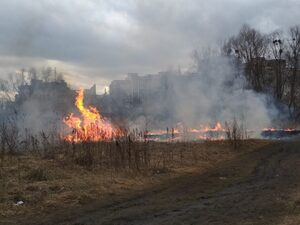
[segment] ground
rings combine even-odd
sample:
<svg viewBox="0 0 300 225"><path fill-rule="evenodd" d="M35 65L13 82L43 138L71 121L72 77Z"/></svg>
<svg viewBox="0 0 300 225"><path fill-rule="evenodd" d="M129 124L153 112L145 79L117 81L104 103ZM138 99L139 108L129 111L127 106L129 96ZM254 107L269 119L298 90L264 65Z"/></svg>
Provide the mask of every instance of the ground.
<svg viewBox="0 0 300 225"><path fill-rule="evenodd" d="M260 224L264 225L287 224L300 224L300 141L295 140L270 142L262 141L249 141L239 149L233 150L226 144L195 144L191 147L201 152L196 163L185 162L180 166L172 166L168 170L146 175L118 174L105 180L98 175L97 171L92 171L77 167L73 167L72 171L76 171L76 176L72 175L69 167L65 167L65 174L46 181L30 182L23 184L23 196L29 200L19 207L6 202L9 209L2 207L3 212L0 224L42 224L85 225L105 224L109 225L128 224L144 225L149 224L157 225L162 224L211 224L246 225ZM31 199L34 194L41 195L43 187L47 190L44 197L39 198L41 202L35 202ZM62 170L55 162L56 168L52 169ZM43 164L52 162L43 160ZM54 190L49 194L50 186ZM28 190L29 186L33 190Z"/></svg>

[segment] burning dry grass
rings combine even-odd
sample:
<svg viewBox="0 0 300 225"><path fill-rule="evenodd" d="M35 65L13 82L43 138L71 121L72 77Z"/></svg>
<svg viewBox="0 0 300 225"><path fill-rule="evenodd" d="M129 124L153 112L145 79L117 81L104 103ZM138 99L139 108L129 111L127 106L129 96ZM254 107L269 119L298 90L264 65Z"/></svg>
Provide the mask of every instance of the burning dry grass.
<svg viewBox="0 0 300 225"><path fill-rule="evenodd" d="M217 163L231 159L239 155L257 148L268 143L267 141L249 140L245 141L238 151L233 149L231 144L227 141L220 141L196 143L163 143L151 142L147 143L133 142L127 140L107 143L101 142L97 143L85 143L74 145L67 145L62 148L51 148L44 154L33 152L28 152L16 155L2 155L0 177L1 182L0 197L0 217L9 217L22 214L30 215L37 212L50 211L56 208L69 207L101 200L105 201L111 198L115 198L121 194L141 191L150 186L192 171L203 172L209 168L214 167ZM15 205L20 201L24 201L22 205Z"/></svg>
<svg viewBox="0 0 300 225"><path fill-rule="evenodd" d="M77 93L77 98L76 96L75 104L77 108L81 115L81 117L76 116L72 113L64 119L65 124L72 130L72 133L63 138L67 141L78 143L86 141L97 141L110 140L116 137L125 136L122 130L113 126L109 120L102 116L96 108L92 106L86 107L84 105L84 90L81 88Z"/></svg>

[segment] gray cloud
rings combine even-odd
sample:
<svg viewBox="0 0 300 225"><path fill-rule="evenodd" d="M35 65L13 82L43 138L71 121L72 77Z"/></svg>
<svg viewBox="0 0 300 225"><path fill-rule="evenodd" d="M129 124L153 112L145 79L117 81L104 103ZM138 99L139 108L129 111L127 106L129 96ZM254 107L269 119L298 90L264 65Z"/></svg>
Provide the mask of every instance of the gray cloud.
<svg viewBox="0 0 300 225"><path fill-rule="evenodd" d="M202 1L194 0L153 0L149 1L133 0L124 1L102 0L43 0L39 1L29 0L2 0L0 4L0 61L0 65L5 68L4 58L15 59L14 63L16 68L24 67L28 61L28 67L35 65L45 66L51 62L57 62L58 69L69 74L75 74L73 80L78 78L77 83L83 81L91 84L95 82L103 84L130 72L136 72L145 73L159 71L171 66L186 66L191 52L194 48L217 44L239 30L242 24L248 23L266 33L279 28L286 29L300 21L300 2L296 0L229 0L225 1L221 0ZM12 68L12 62L8 65Z"/></svg>

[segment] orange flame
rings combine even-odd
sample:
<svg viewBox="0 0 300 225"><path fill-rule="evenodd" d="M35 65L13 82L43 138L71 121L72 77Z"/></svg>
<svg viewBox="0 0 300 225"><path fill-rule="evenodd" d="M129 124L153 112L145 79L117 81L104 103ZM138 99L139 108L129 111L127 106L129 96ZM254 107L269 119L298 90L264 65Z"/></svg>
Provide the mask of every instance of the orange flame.
<svg viewBox="0 0 300 225"><path fill-rule="evenodd" d="M214 132L219 132L217 131L224 132L225 130L222 126L220 122L217 122L214 127L206 126L201 126L201 129L191 129L191 132L196 133Z"/></svg>
<svg viewBox="0 0 300 225"><path fill-rule="evenodd" d="M81 118L76 116L72 113L71 113L66 117L63 120L66 125L72 129L72 133L65 136L63 139L70 142L75 142L75 143L87 141L105 141L113 139L113 138L123 136L123 132L119 129L114 127L107 119L102 116L96 108L91 106L87 107L84 106L84 90L81 88L77 93L75 104L81 115Z"/></svg>
<svg viewBox="0 0 300 225"><path fill-rule="evenodd" d="M289 132L296 131L296 129L292 128L284 128L280 129L276 128L265 128L261 130L264 131L270 131L270 132L274 131L272 132L277 131L282 131Z"/></svg>
<svg viewBox="0 0 300 225"><path fill-rule="evenodd" d="M148 139L148 140L159 141L184 140L186 138L192 140L225 140L226 138L226 129L222 127L222 123L218 122L213 126L205 125L200 125L200 129L186 127L180 123L177 124L177 128L172 128L172 130L156 130L148 132L147 131ZM159 136L161 137L156 137Z"/></svg>

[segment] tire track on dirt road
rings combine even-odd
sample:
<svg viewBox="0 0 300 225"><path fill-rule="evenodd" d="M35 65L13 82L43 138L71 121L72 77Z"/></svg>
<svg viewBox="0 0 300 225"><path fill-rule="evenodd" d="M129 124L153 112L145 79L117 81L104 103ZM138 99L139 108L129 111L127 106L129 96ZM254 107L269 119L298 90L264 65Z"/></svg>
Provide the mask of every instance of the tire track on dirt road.
<svg viewBox="0 0 300 225"><path fill-rule="evenodd" d="M300 211L295 205L298 200L290 197L299 190L300 182L300 141L287 141L264 147L261 149L246 153L235 159L227 162L205 173L187 175L173 180L158 187L152 188L134 196L125 198L106 205L93 204L57 214L46 216L37 221L32 219L23 224L41 224L46 225L50 224L73 225L145 225L208 224L219 225L223 224L238 225L260 224L264 225L271 224L281 224L282 220L288 216L295 217Z"/></svg>

